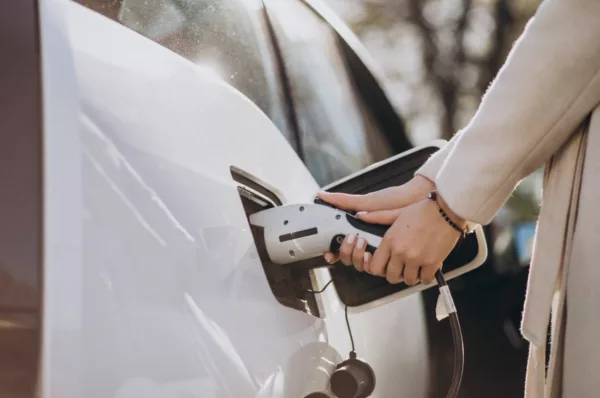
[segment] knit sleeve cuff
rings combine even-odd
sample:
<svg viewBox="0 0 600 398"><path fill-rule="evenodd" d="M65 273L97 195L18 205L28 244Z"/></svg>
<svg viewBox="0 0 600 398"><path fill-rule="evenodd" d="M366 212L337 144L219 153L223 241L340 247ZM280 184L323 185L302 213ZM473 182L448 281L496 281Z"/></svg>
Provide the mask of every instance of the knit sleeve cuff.
<svg viewBox="0 0 600 398"><path fill-rule="evenodd" d="M436 188L442 197L447 201L443 192L440 191L437 181L437 177L445 162L453 148L458 137L456 137L448 142L428 159L426 163L421 166L415 173L415 175L420 175L429 179L436 185ZM469 233L473 232L480 224L467 219L467 229Z"/></svg>
<svg viewBox="0 0 600 398"><path fill-rule="evenodd" d="M415 175L420 175L425 177L434 182L436 181L436 178L451 150L454 145L454 139L448 142L430 157L415 173Z"/></svg>

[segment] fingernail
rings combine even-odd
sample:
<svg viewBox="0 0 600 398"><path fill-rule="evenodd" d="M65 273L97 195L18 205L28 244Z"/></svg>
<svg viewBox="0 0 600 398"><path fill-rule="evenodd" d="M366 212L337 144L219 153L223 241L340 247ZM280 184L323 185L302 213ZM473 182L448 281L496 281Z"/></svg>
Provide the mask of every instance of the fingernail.
<svg viewBox="0 0 600 398"><path fill-rule="evenodd" d="M347 243L349 244L353 244L355 240L356 236L357 235L352 234L349 234L346 238Z"/></svg>
<svg viewBox="0 0 600 398"><path fill-rule="evenodd" d="M371 256L372 255L368 252L365 252L363 255L363 267L364 271L370 274L371 274L369 263Z"/></svg>
<svg viewBox="0 0 600 398"><path fill-rule="evenodd" d="M359 238L357 241L356 246L358 249L362 249L363 248L365 243L365 239L363 238Z"/></svg>
<svg viewBox="0 0 600 398"><path fill-rule="evenodd" d="M320 191L319 193L318 191L318 196L326 196L330 194L329 192L324 191Z"/></svg>
<svg viewBox="0 0 600 398"><path fill-rule="evenodd" d="M324 256L325 260L327 263L331 263L333 260L333 258L331 254L325 254Z"/></svg>
<svg viewBox="0 0 600 398"><path fill-rule="evenodd" d="M369 212L365 211L359 211L361 212L357 212L356 215L358 217L366 215Z"/></svg>

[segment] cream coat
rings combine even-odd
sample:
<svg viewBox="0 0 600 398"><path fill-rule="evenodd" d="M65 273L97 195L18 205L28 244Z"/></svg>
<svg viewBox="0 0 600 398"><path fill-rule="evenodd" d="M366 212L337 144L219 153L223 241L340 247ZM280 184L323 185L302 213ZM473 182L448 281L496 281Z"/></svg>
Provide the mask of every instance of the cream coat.
<svg viewBox="0 0 600 398"><path fill-rule="evenodd" d="M521 180L540 166L546 164L543 199L538 223L521 332L531 344L525 394L527 398L560 397L573 398L600 397L600 107L600 0L545 0L511 52L504 66L484 97L481 106L470 123L417 172L435 181L440 194L457 214L471 221L483 224L489 223ZM545 368L545 345L548 327L552 317L552 346L548 372Z"/></svg>

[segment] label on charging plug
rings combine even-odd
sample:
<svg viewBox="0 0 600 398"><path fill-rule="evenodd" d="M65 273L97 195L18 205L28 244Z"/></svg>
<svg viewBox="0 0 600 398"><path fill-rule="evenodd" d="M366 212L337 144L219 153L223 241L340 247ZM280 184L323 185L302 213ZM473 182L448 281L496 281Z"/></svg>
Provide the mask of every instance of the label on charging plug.
<svg viewBox="0 0 600 398"><path fill-rule="evenodd" d="M439 322L449 316L449 314L457 312L455 305L448 286L443 286L439 288L440 294L438 297L436 308L436 317Z"/></svg>

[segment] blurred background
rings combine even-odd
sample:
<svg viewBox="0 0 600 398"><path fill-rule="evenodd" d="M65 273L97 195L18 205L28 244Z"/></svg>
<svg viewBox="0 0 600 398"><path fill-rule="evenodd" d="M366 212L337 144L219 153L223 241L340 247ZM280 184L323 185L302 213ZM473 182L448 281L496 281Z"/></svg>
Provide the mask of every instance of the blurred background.
<svg viewBox="0 0 600 398"><path fill-rule="evenodd" d="M402 115L414 143L419 144L438 137L448 139L472 117L484 92L504 61L512 45L539 4L541 0L327 0L330 4L360 38L382 70L388 81L388 88L393 102Z"/></svg>

